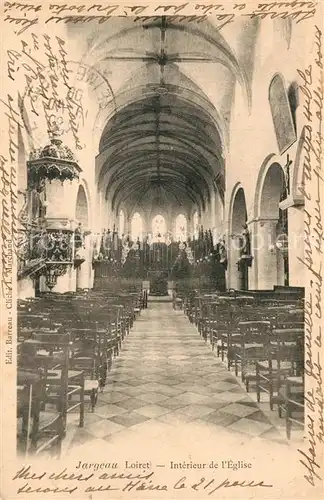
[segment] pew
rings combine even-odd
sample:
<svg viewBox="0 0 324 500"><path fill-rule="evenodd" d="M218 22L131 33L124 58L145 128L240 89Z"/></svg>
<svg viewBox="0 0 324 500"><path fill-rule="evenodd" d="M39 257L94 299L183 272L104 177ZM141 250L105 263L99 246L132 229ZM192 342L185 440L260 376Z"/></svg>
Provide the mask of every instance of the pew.
<svg viewBox="0 0 324 500"><path fill-rule="evenodd" d="M271 409L277 406L279 416L285 415L287 437L290 438L292 425L302 422L303 415L303 382L304 330L304 292L303 288L287 287L276 287L272 290L250 290L246 291L230 290L222 292L189 287L183 293L184 313L195 326L205 342L209 341L213 351L217 345L216 355L226 362L228 370L234 369L235 376L240 376L248 393L251 389L252 383L257 396L257 401L261 402L261 394L266 395Z"/></svg>
<svg viewBox="0 0 324 500"><path fill-rule="evenodd" d="M24 454L37 454L47 450L59 456L63 440L67 430L67 414L72 411L79 411L79 426L83 427L86 416L85 408L88 400L90 411L94 412L99 393L103 391L106 385L107 373L112 367L113 359L118 356L124 342L141 310L147 306L147 297L140 286L130 286L114 283L114 287L82 292L61 294L49 293L36 298L18 301L18 354L17 417L21 423L19 427L19 447ZM51 416L45 423L44 416Z"/></svg>

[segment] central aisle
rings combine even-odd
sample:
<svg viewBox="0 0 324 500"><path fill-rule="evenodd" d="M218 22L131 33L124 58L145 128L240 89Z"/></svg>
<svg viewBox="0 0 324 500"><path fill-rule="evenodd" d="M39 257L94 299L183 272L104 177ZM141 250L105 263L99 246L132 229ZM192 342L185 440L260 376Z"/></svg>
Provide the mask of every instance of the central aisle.
<svg viewBox="0 0 324 500"><path fill-rule="evenodd" d="M103 395L101 393L94 413L86 412L84 429L78 428L78 415L70 415L69 433L63 443L63 458L69 458L71 464L82 461L87 468L91 464L102 464L108 474L111 462L118 462L118 472L138 474L143 473L144 463L147 470L153 471L159 484L167 483L170 495L169 486L185 477L198 482L204 477L237 480L264 481L274 487L264 489L253 488L244 494L232 488L221 492L222 498L279 498L284 488L287 498L301 498L300 491L306 492L304 474L297 449L301 443L285 441L285 419L281 419L279 431L270 421L269 403L261 403L263 412L206 344L181 311L174 311L170 302L152 301L136 321L130 334L125 341L120 356L115 359ZM166 497L159 492L148 492L147 498ZM135 498L142 498L142 492L131 491ZM197 498L209 498L207 493L199 492ZM189 498L187 488L180 498ZM206 469L202 471L199 464L203 464Z"/></svg>
<svg viewBox="0 0 324 500"><path fill-rule="evenodd" d="M108 443L121 443L126 439L148 439L162 436L164 443L170 437L173 443L172 431L176 430L179 437L181 433L189 441L193 431L203 433L218 443L224 438L226 442L229 438L242 445L246 440L257 439L274 443L285 443L284 434L277 430L237 381L205 343L181 311L174 311L170 302L149 302L149 308L142 312L124 343L120 356L114 360L112 371L108 374L106 388L100 396L94 414L87 412L85 416L85 428L79 429L72 425L74 432L67 439L64 447L67 452L75 452L81 447L94 444L102 446Z"/></svg>

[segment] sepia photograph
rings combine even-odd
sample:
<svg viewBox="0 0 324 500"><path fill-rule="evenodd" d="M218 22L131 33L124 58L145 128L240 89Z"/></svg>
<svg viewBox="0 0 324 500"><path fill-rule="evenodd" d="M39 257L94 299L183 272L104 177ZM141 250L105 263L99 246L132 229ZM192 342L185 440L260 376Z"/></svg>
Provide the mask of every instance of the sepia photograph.
<svg viewBox="0 0 324 500"><path fill-rule="evenodd" d="M323 494L323 352L321 335L323 296L323 91L322 2L262 2L209 4L153 2L147 5L93 3L86 0L80 3L4 2L1 8L1 216L1 435L1 494L2 499L31 498L198 498L320 498Z"/></svg>

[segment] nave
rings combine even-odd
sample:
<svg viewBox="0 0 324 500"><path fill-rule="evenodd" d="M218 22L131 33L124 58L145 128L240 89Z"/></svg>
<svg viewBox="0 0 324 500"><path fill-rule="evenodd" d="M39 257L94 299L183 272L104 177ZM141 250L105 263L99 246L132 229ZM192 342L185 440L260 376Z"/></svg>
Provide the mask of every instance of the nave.
<svg viewBox="0 0 324 500"><path fill-rule="evenodd" d="M86 456L94 449L112 451L127 444L128 449L141 443L148 447L155 441L169 449L178 445L190 449L195 440L210 441L211 448L223 443L225 447L231 443L238 446L253 442L275 451L279 445L285 449L288 445L285 433L285 421L269 410L269 402L257 404L254 391L248 395L239 378L233 375L200 336L195 327L189 323L182 311L172 309L171 302L156 299L148 305L136 322L109 374L104 392L99 395L95 413L86 415L86 422L83 429L78 428L77 416L71 415L71 425L63 445L63 453L69 456ZM301 433L294 431L291 447L300 441Z"/></svg>
<svg viewBox="0 0 324 500"><path fill-rule="evenodd" d="M303 168L308 146L297 68L304 68L308 48L300 45L301 25L283 19L257 23L242 17L220 31L212 18L202 24L162 16L143 23L128 19L110 19L102 26L61 24L57 28L76 59L69 71L87 117L78 131L80 141L76 142L65 107L52 116L49 124L43 115L31 129L26 124L35 111L26 100L21 113L26 127L19 131L19 245L17 282L18 308L18 440L27 456L54 446L54 456L93 454L127 447L141 451L145 447L179 448L192 454L197 447L219 449L259 443L263 450L291 450L307 430L304 396L310 386L303 370L305 349L304 308L309 296L305 284L304 208L308 199ZM101 73L110 91L96 93ZM52 411L52 418L44 426L43 415ZM49 70L49 89L57 76ZM29 92L40 95L37 83ZM260 109L264 110L260 128Z"/></svg>

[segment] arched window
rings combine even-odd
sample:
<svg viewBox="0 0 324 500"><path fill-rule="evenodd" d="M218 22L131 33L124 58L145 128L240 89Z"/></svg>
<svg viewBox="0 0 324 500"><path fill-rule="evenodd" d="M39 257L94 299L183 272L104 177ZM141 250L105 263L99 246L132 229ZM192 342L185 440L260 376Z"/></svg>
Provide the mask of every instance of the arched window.
<svg viewBox="0 0 324 500"><path fill-rule="evenodd" d="M120 236L124 234L125 230L125 215L123 210L120 210L119 217L119 234Z"/></svg>
<svg viewBox="0 0 324 500"><path fill-rule="evenodd" d="M167 228L165 220L163 216L159 214L154 217L152 221L152 227L153 241L158 242L164 242L166 238Z"/></svg>
<svg viewBox="0 0 324 500"><path fill-rule="evenodd" d="M291 108L284 80L280 74L276 74L271 81L269 89L269 100L278 146L280 154L284 153L297 139L295 127Z"/></svg>
<svg viewBox="0 0 324 500"><path fill-rule="evenodd" d="M135 213L132 218L131 223L131 232L132 240L135 241L139 238L140 242L142 239L143 227L143 223L141 215L139 213Z"/></svg>
<svg viewBox="0 0 324 500"><path fill-rule="evenodd" d="M187 221L186 217L182 214L179 214L176 219L175 229L175 233L176 241L180 241L182 242L187 240Z"/></svg>
<svg viewBox="0 0 324 500"><path fill-rule="evenodd" d="M198 237L199 231L199 219L198 212L196 211L193 216L193 229L194 237Z"/></svg>

